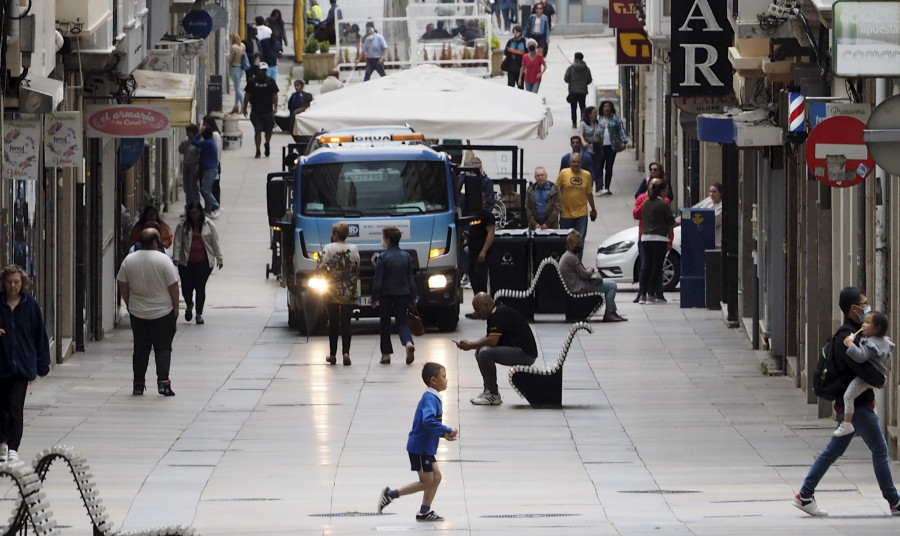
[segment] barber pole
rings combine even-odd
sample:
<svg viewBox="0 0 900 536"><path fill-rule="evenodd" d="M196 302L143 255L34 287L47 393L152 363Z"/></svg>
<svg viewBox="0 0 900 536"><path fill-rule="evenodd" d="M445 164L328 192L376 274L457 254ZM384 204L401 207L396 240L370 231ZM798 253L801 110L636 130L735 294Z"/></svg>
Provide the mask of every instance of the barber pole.
<svg viewBox="0 0 900 536"><path fill-rule="evenodd" d="M789 96L788 116L789 118L789 132L805 132L806 109L804 96L800 93L791 92Z"/></svg>

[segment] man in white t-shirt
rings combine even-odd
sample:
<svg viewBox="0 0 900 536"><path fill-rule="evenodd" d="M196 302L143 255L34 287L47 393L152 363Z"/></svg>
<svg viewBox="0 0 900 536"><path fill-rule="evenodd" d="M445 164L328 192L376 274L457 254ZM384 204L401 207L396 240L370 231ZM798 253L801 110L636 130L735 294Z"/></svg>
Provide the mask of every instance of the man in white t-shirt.
<svg viewBox="0 0 900 536"><path fill-rule="evenodd" d="M257 37L260 42L264 39L270 38L272 34L272 29L268 26L266 24L265 18L261 16L257 16L255 20L257 31Z"/></svg>
<svg viewBox="0 0 900 536"><path fill-rule="evenodd" d="M172 347L179 309L179 280L178 273L171 259L159 250L161 243L159 232L154 229L145 229L141 234L141 249L126 256L117 275L119 292L129 312L134 341L133 358L133 395L142 395L145 388L145 377L151 349L155 354L158 393L165 396L174 396L169 377Z"/></svg>

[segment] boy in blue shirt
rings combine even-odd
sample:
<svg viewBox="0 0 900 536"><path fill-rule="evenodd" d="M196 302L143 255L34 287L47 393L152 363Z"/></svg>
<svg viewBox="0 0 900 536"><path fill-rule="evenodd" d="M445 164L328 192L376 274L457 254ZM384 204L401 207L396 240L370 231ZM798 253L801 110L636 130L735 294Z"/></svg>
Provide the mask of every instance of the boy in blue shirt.
<svg viewBox="0 0 900 536"><path fill-rule="evenodd" d="M421 522L439 522L445 520L430 509L442 476L436 462L435 456L440 437L452 442L457 438L458 430L442 424L442 403L438 393L447 389L446 368L437 363L429 362L423 366L422 377L428 388L418 403L412 428L409 434L407 449L412 470L418 472L419 480L394 490L387 486L382 490L377 511L380 515L383 509L394 500L401 496L423 491L422 505L415 519Z"/></svg>

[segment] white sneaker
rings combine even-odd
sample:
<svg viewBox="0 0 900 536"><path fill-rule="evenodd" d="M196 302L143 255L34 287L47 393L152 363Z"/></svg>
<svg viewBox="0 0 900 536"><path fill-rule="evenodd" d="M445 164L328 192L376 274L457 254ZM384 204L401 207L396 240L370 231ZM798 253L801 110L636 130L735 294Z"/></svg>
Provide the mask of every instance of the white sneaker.
<svg viewBox="0 0 900 536"><path fill-rule="evenodd" d="M809 515L818 517L827 516L829 512L819 509L815 500L814 497L804 498L799 494L797 494L792 501L793 506L803 511Z"/></svg>
<svg viewBox="0 0 900 536"><path fill-rule="evenodd" d="M20 463L20 460L18 454L16 450L8 449L7 463L11 464Z"/></svg>
<svg viewBox="0 0 900 536"><path fill-rule="evenodd" d="M855 429L851 422L841 422L839 426L833 433L833 437L842 437L854 433Z"/></svg>
<svg viewBox="0 0 900 536"><path fill-rule="evenodd" d="M605 194L603 194L604 190L599 190L595 192L595 196L598 197L600 197Z"/></svg>
<svg viewBox="0 0 900 536"><path fill-rule="evenodd" d="M502 405L502 400L499 394L494 394L487 392L485 392L469 401L475 405Z"/></svg>
<svg viewBox="0 0 900 536"><path fill-rule="evenodd" d="M604 196L608 195L612 195L611 191L607 189L603 189L602 191L601 189L601 195L605 195Z"/></svg>

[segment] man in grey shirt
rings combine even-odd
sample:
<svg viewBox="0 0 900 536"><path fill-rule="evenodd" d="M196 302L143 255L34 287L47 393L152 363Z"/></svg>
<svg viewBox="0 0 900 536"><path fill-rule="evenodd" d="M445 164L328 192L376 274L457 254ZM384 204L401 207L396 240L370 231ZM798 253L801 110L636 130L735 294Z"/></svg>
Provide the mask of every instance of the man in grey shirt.
<svg viewBox="0 0 900 536"><path fill-rule="evenodd" d="M604 280L594 268L586 268L577 255L583 250L583 244L580 234L577 230L571 230L567 237L567 250L561 257L559 262L560 272L570 292L576 294L590 292L603 292L606 308L602 322L616 322L627 321L627 318L618 315L615 300L617 286L615 282L610 280Z"/></svg>
<svg viewBox="0 0 900 536"><path fill-rule="evenodd" d="M360 54L356 59L357 63L364 58L366 63L364 81L368 81L373 71L377 72L382 77L386 76L383 64L384 56L388 49L387 43L382 35L377 33L372 22L366 23L366 35L361 46Z"/></svg>

